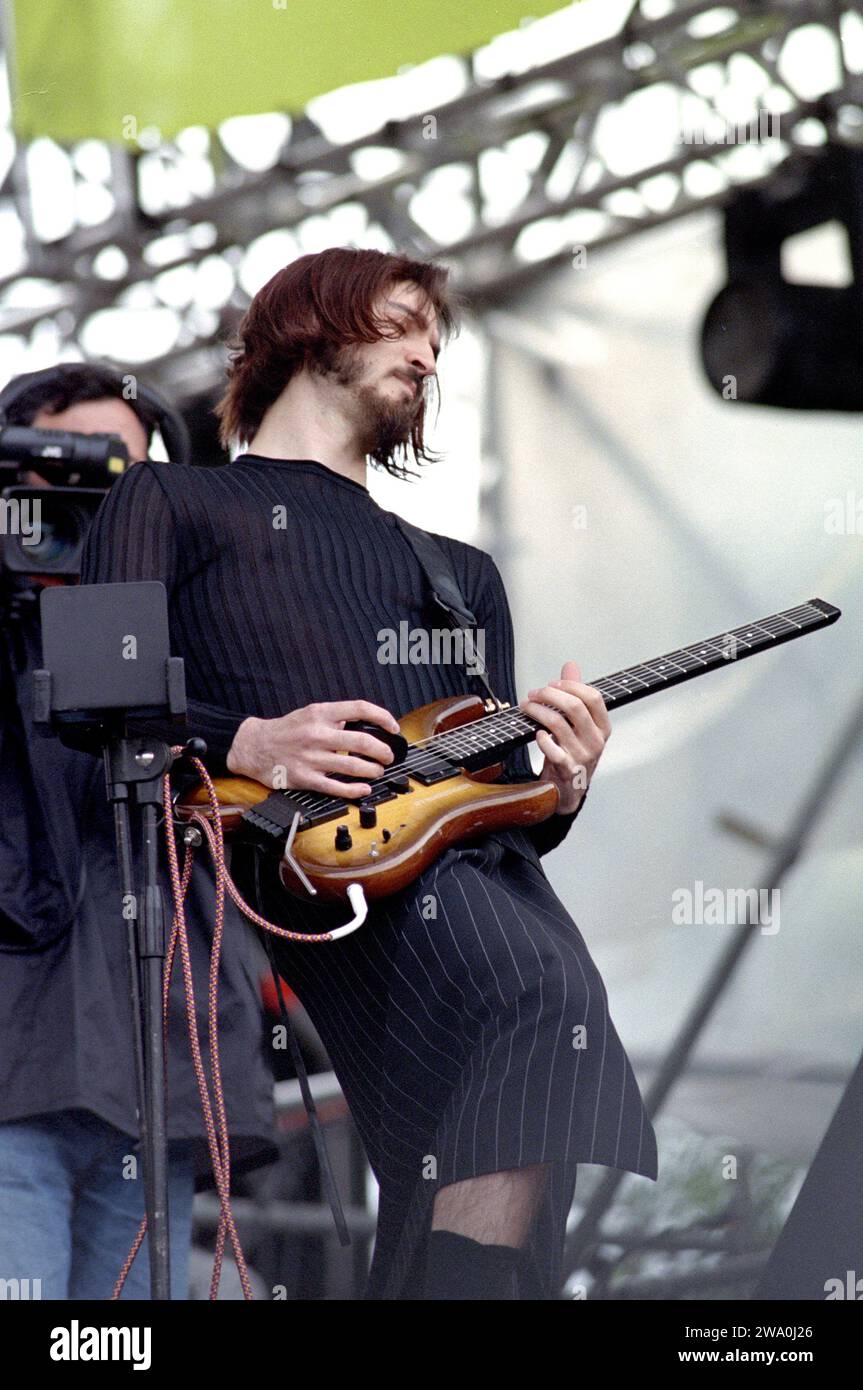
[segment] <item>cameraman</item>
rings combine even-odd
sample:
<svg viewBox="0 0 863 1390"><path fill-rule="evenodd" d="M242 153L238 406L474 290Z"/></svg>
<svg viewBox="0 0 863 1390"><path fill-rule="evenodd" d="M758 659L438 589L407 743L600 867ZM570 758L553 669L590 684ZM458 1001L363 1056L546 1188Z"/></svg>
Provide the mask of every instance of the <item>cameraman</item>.
<svg viewBox="0 0 863 1390"><path fill-rule="evenodd" d="M16 575L0 570L0 1280L30 1280L29 1297L100 1300L109 1297L144 1212L143 1173L138 1140L128 967L113 825L101 762L33 732L30 672L41 663L38 595L47 577ZM246 1169L272 1160L272 1075L264 1058L254 939L228 901L219 986L220 1056L234 1165ZM132 461L147 457L153 432L163 423L152 391L127 401L122 376L102 365L65 364L51 372L32 373L32 384L12 393L3 423L122 438ZM179 959L174 970L169 1018L167 1106L172 1296L186 1298L194 1185L209 1172L209 1159L189 1045ZM202 1053L208 1077L207 972L215 901L211 877L199 861L185 902ZM123 1297L149 1298L149 1269L146 1240L127 1277ZM45 478L30 472L20 482L48 486ZM162 869L170 922L171 888Z"/></svg>

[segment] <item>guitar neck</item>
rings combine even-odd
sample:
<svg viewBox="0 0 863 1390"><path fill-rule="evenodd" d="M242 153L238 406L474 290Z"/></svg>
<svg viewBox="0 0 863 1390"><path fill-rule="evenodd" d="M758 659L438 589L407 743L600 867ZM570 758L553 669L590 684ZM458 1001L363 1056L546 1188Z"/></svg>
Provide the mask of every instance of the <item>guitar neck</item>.
<svg viewBox="0 0 863 1390"><path fill-rule="evenodd" d="M814 599L804 604L669 653L652 661L614 673L593 683L601 690L608 709L618 707L658 691L743 659L832 624L840 617L840 610L820 599Z"/></svg>
<svg viewBox="0 0 863 1390"><path fill-rule="evenodd" d="M840 616L839 609L817 598L795 607L590 682L602 694L607 708L611 710L697 677L834 623ZM515 748L533 740L542 725L525 711L510 708L498 711L438 736L432 741L441 755L459 761L467 768L475 768L498 761Z"/></svg>

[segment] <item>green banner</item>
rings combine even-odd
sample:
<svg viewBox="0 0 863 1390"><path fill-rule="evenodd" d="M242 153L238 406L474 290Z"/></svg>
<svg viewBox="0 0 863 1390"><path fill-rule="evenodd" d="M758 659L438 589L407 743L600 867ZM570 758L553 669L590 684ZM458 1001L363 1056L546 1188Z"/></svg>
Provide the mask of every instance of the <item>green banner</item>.
<svg viewBox="0 0 863 1390"><path fill-rule="evenodd" d="M516 29L523 19L540 17L565 7L560 0L13 0L9 35L13 56L13 116L16 133L25 140L47 135L63 143L89 137L113 141L135 139L135 132L155 125L167 139L188 125L214 126L231 116L278 110L299 111L315 96L349 84L392 75L404 64L417 64L440 54L469 52L500 33Z"/></svg>

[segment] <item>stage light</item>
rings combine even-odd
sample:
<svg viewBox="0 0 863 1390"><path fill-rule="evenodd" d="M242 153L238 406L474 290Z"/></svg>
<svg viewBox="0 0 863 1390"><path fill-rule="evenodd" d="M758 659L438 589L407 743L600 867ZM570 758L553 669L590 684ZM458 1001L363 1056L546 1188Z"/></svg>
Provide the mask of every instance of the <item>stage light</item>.
<svg viewBox="0 0 863 1390"><path fill-rule="evenodd" d="M729 279L708 307L701 331L701 357L709 383L725 399L792 409L863 411L863 156L855 150L831 147L799 161L765 188L742 192L725 210L725 242ZM794 283L782 278L781 244L793 235L832 220L840 221L848 234L853 281L846 287Z"/></svg>
<svg viewBox="0 0 863 1390"><path fill-rule="evenodd" d="M721 289L707 310L701 334L702 359L710 383L724 398L790 409L863 411L863 350L859 299L853 286L845 289L742 278Z"/></svg>

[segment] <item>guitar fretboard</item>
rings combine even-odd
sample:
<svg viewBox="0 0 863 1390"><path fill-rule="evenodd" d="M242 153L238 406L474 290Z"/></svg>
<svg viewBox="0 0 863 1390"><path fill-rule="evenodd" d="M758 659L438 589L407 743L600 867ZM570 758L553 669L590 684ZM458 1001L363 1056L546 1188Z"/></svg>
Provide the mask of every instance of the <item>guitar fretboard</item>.
<svg viewBox="0 0 863 1390"><path fill-rule="evenodd" d="M588 683L600 691L609 710L613 709L778 645L835 622L841 610L817 598L806 603L614 673ZM475 765L482 755L505 746L506 751L533 738L542 725L521 709L498 711L429 740L439 754L457 761L466 759Z"/></svg>

